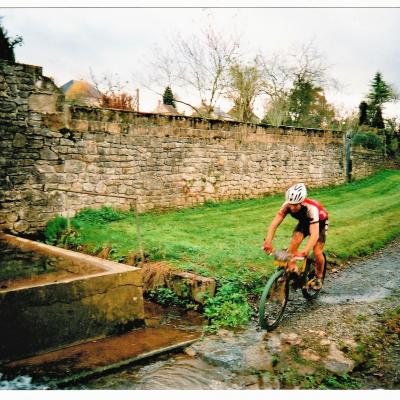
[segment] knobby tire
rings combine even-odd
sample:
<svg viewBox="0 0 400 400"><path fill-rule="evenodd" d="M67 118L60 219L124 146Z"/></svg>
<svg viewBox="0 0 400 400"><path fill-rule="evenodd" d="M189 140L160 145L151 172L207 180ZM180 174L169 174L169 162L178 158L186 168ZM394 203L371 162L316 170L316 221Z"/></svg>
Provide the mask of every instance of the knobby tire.
<svg viewBox="0 0 400 400"><path fill-rule="evenodd" d="M259 323L262 329L265 329L270 331L276 328L281 320L286 307L289 295L289 283L285 276L284 278L285 270L283 269L278 269L269 279L264 289L260 300L259 309ZM285 287L281 288L283 284Z"/></svg>

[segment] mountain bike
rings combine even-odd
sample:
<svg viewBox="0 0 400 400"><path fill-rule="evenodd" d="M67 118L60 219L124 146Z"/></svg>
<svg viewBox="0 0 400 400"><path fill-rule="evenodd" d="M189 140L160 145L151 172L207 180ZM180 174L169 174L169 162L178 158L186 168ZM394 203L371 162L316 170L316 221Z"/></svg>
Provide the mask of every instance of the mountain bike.
<svg viewBox="0 0 400 400"><path fill-rule="evenodd" d="M322 287L316 290L313 286L316 278L314 260L309 257L294 257L285 250L274 251L270 254L274 257L274 264L277 268L274 274L270 277L265 286L259 304L259 323L262 329L272 330L276 328L282 319L288 301L290 286L295 290L300 289L305 299L312 300L318 296ZM298 269L298 273L286 270L290 260L294 260ZM324 253L324 263L322 281L323 284L326 272L326 258Z"/></svg>

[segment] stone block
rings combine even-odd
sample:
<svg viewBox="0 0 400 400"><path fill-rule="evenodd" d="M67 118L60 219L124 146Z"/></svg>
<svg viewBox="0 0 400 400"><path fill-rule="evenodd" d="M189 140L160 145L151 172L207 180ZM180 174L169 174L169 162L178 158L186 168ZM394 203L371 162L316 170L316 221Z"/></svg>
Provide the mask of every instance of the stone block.
<svg viewBox="0 0 400 400"><path fill-rule="evenodd" d="M95 189L96 193L107 193L107 186L102 182L98 182ZM104 199L103 200L104 202Z"/></svg>
<svg viewBox="0 0 400 400"><path fill-rule="evenodd" d="M19 148L25 147L27 142L27 139L25 135L18 133L16 133L14 137L13 144L14 147Z"/></svg>
<svg viewBox="0 0 400 400"><path fill-rule="evenodd" d="M84 132L88 131L88 121L83 120L79 120L75 119L76 120L71 120L70 126L71 124L71 129Z"/></svg>
<svg viewBox="0 0 400 400"><path fill-rule="evenodd" d="M57 109L57 105L59 94L31 93L28 98L28 102L30 110L40 113L56 113Z"/></svg>
<svg viewBox="0 0 400 400"><path fill-rule="evenodd" d="M85 191L90 192L94 191L95 186L90 183L85 183L82 185L82 189Z"/></svg>
<svg viewBox="0 0 400 400"><path fill-rule="evenodd" d="M21 233L27 231L29 228L29 224L27 221L23 220L18 220L13 226L14 231L18 233Z"/></svg>
<svg viewBox="0 0 400 400"><path fill-rule="evenodd" d="M196 275L191 273L183 272L173 271L167 279L167 286L172 290L179 296L189 298L201 304L204 304L206 297L214 297L216 288L216 284L214 279L204 277Z"/></svg>
<svg viewBox="0 0 400 400"><path fill-rule="evenodd" d="M0 112L3 113L11 113L15 111L16 109L16 104L15 102L7 101L3 101L3 99L0 103Z"/></svg>
<svg viewBox="0 0 400 400"><path fill-rule="evenodd" d="M42 149L39 154L40 154L40 158L43 160L58 160L58 156L54 151L47 147L43 149Z"/></svg>
<svg viewBox="0 0 400 400"><path fill-rule="evenodd" d="M85 171L86 169L86 163L78 160L66 160L64 163L64 172L66 172L78 174Z"/></svg>

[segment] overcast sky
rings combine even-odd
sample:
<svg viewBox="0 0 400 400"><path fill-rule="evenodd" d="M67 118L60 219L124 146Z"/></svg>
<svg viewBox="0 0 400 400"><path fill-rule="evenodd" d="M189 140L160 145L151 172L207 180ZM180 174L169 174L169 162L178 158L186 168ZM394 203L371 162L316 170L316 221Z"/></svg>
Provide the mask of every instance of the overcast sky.
<svg viewBox="0 0 400 400"><path fill-rule="evenodd" d="M122 79L131 82L130 88L141 87L141 111L152 111L156 106L158 97L141 86L137 73L145 74L155 47L168 43L165 38L178 31L184 36L199 32L205 21L210 21L216 29L229 35L233 30L240 33L244 50L251 54L261 51L265 53L286 52L294 45L313 43L331 67L330 74L342 84L339 91L330 90L327 94L328 99L338 105L356 109L368 91L371 79L378 70L382 72L384 79L400 91L400 8L222 8L215 9L187 8L2 8L3 24L10 36L22 35L25 43L15 51L18 62L43 66L44 74L53 77L57 85L61 85L72 79L90 80L90 67L98 75L109 72L118 73ZM400 115L399 104L387 106L385 115L394 114ZM220 103L225 110L229 108L226 103Z"/></svg>

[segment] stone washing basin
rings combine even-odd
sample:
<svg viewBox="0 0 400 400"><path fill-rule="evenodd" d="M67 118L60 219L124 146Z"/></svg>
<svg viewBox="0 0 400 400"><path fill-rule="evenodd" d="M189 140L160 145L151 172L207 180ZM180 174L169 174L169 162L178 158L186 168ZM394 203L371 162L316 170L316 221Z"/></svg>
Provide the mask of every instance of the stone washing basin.
<svg viewBox="0 0 400 400"><path fill-rule="evenodd" d="M142 275L141 269L13 236L0 232L0 364L8 361L46 352L124 332L143 324L144 318Z"/></svg>

